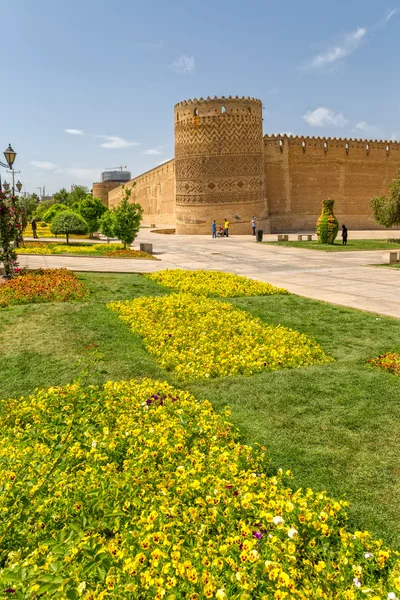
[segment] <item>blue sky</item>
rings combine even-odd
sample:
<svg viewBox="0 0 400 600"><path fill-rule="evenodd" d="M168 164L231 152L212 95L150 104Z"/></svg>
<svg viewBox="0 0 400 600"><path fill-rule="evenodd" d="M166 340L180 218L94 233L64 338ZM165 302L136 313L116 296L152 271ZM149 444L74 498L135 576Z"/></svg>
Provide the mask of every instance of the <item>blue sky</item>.
<svg viewBox="0 0 400 600"><path fill-rule="evenodd" d="M2 92L0 99L2 122L0 142L5 147L11 142L18 154L15 166L27 192L46 185L46 194L74 184L91 185L104 169L126 164L134 176L173 157L173 107L176 102L200 96L247 95L262 98L264 106L264 132L368 138L400 139L400 81L398 77L400 26L400 0L338 0L331 2L316 0L205 0L190 2L186 0L106 0L4 0L1 4Z"/></svg>

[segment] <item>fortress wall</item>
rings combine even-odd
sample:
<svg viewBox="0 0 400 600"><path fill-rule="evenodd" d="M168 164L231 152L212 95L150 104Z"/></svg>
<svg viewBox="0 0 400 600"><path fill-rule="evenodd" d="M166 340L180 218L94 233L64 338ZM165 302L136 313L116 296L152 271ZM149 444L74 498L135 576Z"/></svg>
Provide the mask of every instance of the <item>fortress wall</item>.
<svg viewBox="0 0 400 600"><path fill-rule="evenodd" d="M93 197L99 198L107 208L108 206L108 195L111 190L121 185L117 182L105 181L107 182L101 182L93 183L92 194L93 192Z"/></svg>
<svg viewBox="0 0 400 600"><path fill-rule="evenodd" d="M377 229L370 206L370 197L388 193L390 184L400 167L400 144L396 142L291 137L283 136L264 136L264 153L267 195L272 232L289 232L315 229L316 221L321 211L322 200L329 197L335 200L334 212L340 223L345 223L349 229Z"/></svg>
<svg viewBox="0 0 400 600"><path fill-rule="evenodd" d="M143 224L147 225L156 224L175 224L175 162L173 159L129 181L124 187L132 189L131 201L140 203L143 209ZM108 199L110 208L118 205L122 197L122 186L119 187L109 192ZM136 181L136 186L132 186Z"/></svg>

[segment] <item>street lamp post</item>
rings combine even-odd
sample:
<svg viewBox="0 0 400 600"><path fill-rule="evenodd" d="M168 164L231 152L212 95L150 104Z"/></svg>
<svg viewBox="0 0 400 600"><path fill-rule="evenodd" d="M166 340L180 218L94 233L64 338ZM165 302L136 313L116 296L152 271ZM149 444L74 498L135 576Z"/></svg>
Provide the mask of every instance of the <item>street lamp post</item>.
<svg viewBox="0 0 400 600"><path fill-rule="evenodd" d="M0 166L4 168L9 168L13 176L13 185L12 190L13 196L15 191L14 186L14 174L13 165L17 154L13 149L10 143L8 147L4 152L4 154L7 164L6 164L1 161L0 162ZM0 189L1 187L1 178L0 180Z"/></svg>

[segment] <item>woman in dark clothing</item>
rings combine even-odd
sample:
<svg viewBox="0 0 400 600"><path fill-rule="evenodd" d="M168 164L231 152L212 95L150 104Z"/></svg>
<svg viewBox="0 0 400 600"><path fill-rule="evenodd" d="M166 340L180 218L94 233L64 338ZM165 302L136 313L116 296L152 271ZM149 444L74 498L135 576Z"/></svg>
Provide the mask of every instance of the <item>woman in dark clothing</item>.
<svg viewBox="0 0 400 600"><path fill-rule="evenodd" d="M347 245L348 230L346 226L343 223L342 228L342 243L343 245Z"/></svg>

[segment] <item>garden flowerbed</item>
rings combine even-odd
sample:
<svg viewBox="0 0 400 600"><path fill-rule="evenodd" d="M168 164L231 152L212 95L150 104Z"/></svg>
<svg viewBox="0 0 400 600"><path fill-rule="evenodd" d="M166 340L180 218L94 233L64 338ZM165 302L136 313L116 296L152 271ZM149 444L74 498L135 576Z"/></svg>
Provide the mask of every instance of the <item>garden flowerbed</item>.
<svg viewBox="0 0 400 600"><path fill-rule="evenodd" d="M316 341L304 335L281 326L269 326L242 310L235 308L230 304L216 300L204 298L200 299L190 294L173 294L159 297L142 297L131 301L109 303L109 307L117 312L142 338L149 352L163 368L175 373L180 380L188 381L200 378L210 378L234 375L249 375L265 370L274 370L282 368L294 368L319 363L325 363L330 360Z"/></svg>
<svg viewBox="0 0 400 600"><path fill-rule="evenodd" d="M382 370L385 370L394 375L400 376L400 353L391 352L378 356L377 358L371 359L367 361L370 365L378 368Z"/></svg>
<svg viewBox="0 0 400 600"><path fill-rule="evenodd" d="M66 269L52 269L42 270L38 270L21 274L14 278L3 283L0 288L0 308L20 304L50 302L64 302L82 300L86 298L88 293L86 287L75 276L72 272Z"/></svg>
<svg viewBox="0 0 400 600"><path fill-rule="evenodd" d="M151 380L115 383L109 381L103 389L73 385L36 392L33 396L4 401L0 406L0 512L0 587L5 597L24 598L142 599L195 600L212 597L220 600L365 599L395 598L400 586L400 557L364 532L347 531L347 503L329 498L324 492L292 491L288 486L291 473L267 474L269 461L264 448L253 449L240 443L225 414L217 416L209 402L199 402L188 393Z"/></svg>
<svg viewBox="0 0 400 600"><path fill-rule="evenodd" d="M270 284L250 279L246 277L223 272L202 270L194 271L177 269L175 270L167 270L152 274L145 275L150 279L167 287L172 288L181 292L188 292L197 295L209 297L227 297L250 296L256 296L276 294L288 294L287 290L275 287Z"/></svg>
<svg viewBox="0 0 400 600"><path fill-rule="evenodd" d="M124 249L123 244L114 243L106 244L102 243L92 244L86 244L72 243L68 244L49 242L26 242L24 246L16 250L17 254L53 255L67 255L107 257L110 258L130 258L155 259L152 255L145 252L128 248Z"/></svg>

